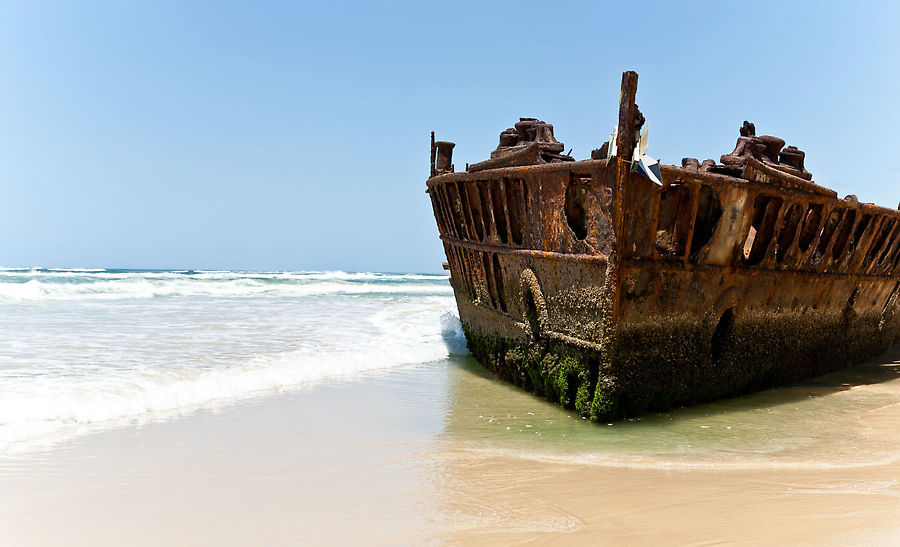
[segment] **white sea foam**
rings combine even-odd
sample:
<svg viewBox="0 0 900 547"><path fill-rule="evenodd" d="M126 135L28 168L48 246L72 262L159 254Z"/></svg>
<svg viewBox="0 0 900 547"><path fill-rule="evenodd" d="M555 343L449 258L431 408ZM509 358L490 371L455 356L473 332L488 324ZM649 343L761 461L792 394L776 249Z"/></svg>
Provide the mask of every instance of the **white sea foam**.
<svg viewBox="0 0 900 547"><path fill-rule="evenodd" d="M96 272L44 270L26 272L7 270L0 272L0 301L35 300L150 298L164 296L210 296L229 297L252 296L304 296L336 294L397 293L418 294L451 294L451 289L446 282L447 276L420 274L389 274L333 272L118 272L100 271Z"/></svg>
<svg viewBox="0 0 900 547"><path fill-rule="evenodd" d="M451 294L451 287L428 284L386 285L355 284L335 282L283 285L266 284L259 281L239 279L209 283L176 280L163 282L156 280L134 279L135 280L113 282L103 281L80 285L63 285L33 280L22 283L0 283L0 300L124 299L137 298L150 298L164 296L206 296L229 297L254 296L306 296L336 294L402 293L409 294Z"/></svg>
<svg viewBox="0 0 900 547"><path fill-rule="evenodd" d="M445 276L376 274L349 274L342 272L67 272L68 278L45 270L27 270L27 278L0 284L0 402L0 451L16 450L86 432L230 402L328 379L356 375L367 371L436 361L467 350Z"/></svg>

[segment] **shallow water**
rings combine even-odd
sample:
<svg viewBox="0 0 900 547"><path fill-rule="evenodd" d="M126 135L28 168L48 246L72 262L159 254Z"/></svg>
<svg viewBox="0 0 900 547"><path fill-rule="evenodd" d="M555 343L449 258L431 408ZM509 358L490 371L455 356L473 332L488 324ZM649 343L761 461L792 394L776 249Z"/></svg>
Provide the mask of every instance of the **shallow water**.
<svg viewBox="0 0 900 547"><path fill-rule="evenodd" d="M603 424L595 424L488 377L470 357L459 365L464 373L453 375L453 404L448 410L449 420L444 435L461 442L469 449L541 460L634 467L846 467L894 462L900 455L895 438L881 436L873 437L865 416L900 403L900 355L895 351L874 362L844 372L818 377L802 385L773 389L738 398Z"/></svg>

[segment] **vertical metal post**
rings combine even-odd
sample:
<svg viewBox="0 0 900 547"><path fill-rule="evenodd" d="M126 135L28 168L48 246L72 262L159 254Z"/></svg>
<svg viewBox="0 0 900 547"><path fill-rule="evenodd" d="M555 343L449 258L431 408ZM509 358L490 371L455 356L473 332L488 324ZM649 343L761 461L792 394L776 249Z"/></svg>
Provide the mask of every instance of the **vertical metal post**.
<svg viewBox="0 0 900 547"><path fill-rule="evenodd" d="M630 176L631 163L635 142L635 125L637 114L637 108L635 101L638 77L637 73L633 71L625 71L622 77L617 140L616 191L613 210L615 215L614 223L616 260L615 271L615 283L612 315L616 321L619 316L622 290L623 262L627 251L625 237L626 199L627 183Z"/></svg>

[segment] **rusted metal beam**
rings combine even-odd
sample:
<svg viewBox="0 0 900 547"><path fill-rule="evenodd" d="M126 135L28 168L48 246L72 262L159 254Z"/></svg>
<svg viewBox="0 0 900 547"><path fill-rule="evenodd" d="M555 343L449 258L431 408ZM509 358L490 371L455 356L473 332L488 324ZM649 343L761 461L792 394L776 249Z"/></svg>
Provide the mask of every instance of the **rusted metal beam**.
<svg viewBox="0 0 900 547"><path fill-rule="evenodd" d="M622 76L618 126L616 142L617 151L616 172L616 181L614 199L614 217L615 233L619 236L624 233L625 203L626 188L629 178L635 142L635 128L639 112L635 101L638 77L634 71L626 71ZM614 247L617 259L623 257L626 249L626 243L623 237L617 237ZM613 298L613 306L611 312L613 316L618 315L621 304L621 293L617 292ZM614 273L616 286L621 286L622 278L622 271L620 263L616 263Z"/></svg>

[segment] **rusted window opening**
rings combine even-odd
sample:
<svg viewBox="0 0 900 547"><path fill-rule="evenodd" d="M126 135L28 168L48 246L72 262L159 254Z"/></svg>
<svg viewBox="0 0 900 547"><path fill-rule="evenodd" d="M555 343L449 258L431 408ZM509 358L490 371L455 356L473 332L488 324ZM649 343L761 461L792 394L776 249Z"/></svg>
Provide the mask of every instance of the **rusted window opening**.
<svg viewBox="0 0 900 547"><path fill-rule="evenodd" d="M693 237L693 232L695 228L695 221L699 207L699 191L700 185L697 183L692 183L689 188L690 193L686 196L689 203L685 216L679 216L676 220L676 226L683 223L687 226L687 231L685 256L686 260L690 254L690 248Z"/></svg>
<svg viewBox="0 0 900 547"><path fill-rule="evenodd" d="M489 186L489 182L479 181L476 185L480 199L480 204L484 229L485 234L484 239L489 239L491 234L495 232L493 209Z"/></svg>
<svg viewBox="0 0 900 547"><path fill-rule="evenodd" d="M683 257L685 252L685 246L690 228L691 202L691 195L690 188L682 183L675 183L665 187L660 191L657 219L656 246L658 252L664 255Z"/></svg>
<svg viewBox="0 0 900 547"><path fill-rule="evenodd" d="M814 260L819 260L825 253L837 227L838 227L842 214L841 210L836 208L831 211L822 229L817 246L814 253Z"/></svg>
<svg viewBox="0 0 900 547"><path fill-rule="evenodd" d="M862 237L872 217L872 214L863 214L856 226L853 232L853 235L849 242L849 253L853 254L859 246Z"/></svg>
<svg viewBox="0 0 900 547"><path fill-rule="evenodd" d="M686 251L686 246L692 230L693 198L691 187L682 184L676 186L677 204L675 211L673 234L673 244L676 251L676 255L683 257Z"/></svg>
<svg viewBox="0 0 900 547"><path fill-rule="evenodd" d="M589 210L588 202L589 196L589 183L590 179L584 179L573 174L571 177L566 189L565 200L565 208L567 223L569 227L575 235L577 240L584 240L587 235L587 213Z"/></svg>
<svg viewBox="0 0 900 547"><path fill-rule="evenodd" d="M464 215L466 231L468 234L468 239L472 241L477 241L477 236L473 215L470 204L470 198L467 186L464 182L457 182L457 188L459 195L461 207Z"/></svg>
<svg viewBox="0 0 900 547"><path fill-rule="evenodd" d="M522 233L522 218L521 213L524 206L521 189L521 181L517 179L504 179L506 190L507 209L509 214L509 222L510 234L512 241L515 245L521 245L523 240Z"/></svg>
<svg viewBox="0 0 900 547"><path fill-rule="evenodd" d="M454 206L457 208L460 220L459 227L462 239L469 240L474 240L475 236L470 217L471 214L468 207L468 200L463 183L460 182L448 185L448 190L452 190L455 198Z"/></svg>
<svg viewBox="0 0 900 547"><path fill-rule="evenodd" d="M437 191L436 195L441 206L441 208L445 221L446 226L449 234L455 237L459 237L456 224L451 206L446 194L446 190L444 186L435 187Z"/></svg>
<svg viewBox="0 0 900 547"><path fill-rule="evenodd" d="M454 221L461 239L468 239L470 231L466 218L465 209L463 205L462 196L460 192L460 183L448 183L445 187L452 210Z"/></svg>
<svg viewBox="0 0 900 547"><path fill-rule="evenodd" d="M469 208L475 232L479 241L484 241L486 234L486 228L484 224L481 202L481 198L479 190L477 186L474 182L467 182L464 187L467 193Z"/></svg>
<svg viewBox="0 0 900 547"><path fill-rule="evenodd" d="M668 185L661 190L658 198L659 202L658 207L657 217L656 248L659 253L666 255L674 255L679 254L674 235L676 214L683 185Z"/></svg>
<svg viewBox="0 0 900 547"><path fill-rule="evenodd" d="M443 185L439 187L439 194L444 206L452 233L458 238L462 238L464 232L461 231L460 225L455 216L455 212L448 196L448 188Z"/></svg>
<svg viewBox="0 0 900 547"><path fill-rule="evenodd" d="M882 223L872 244L870 245L866 255L866 260L871 263L881 252L889 231L893 228L893 224L891 220L885 219Z"/></svg>
<svg viewBox="0 0 900 547"><path fill-rule="evenodd" d="M509 235L505 205L505 185L503 180L495 181L489 188L493 205L492 209L498 235L502 243L508 244L509 240Z"/></svg>
<svg viewBox="0 0 900 547"><path fill-rule="evenodd" d="M773 237L777 216L782 204L782 198L764 195L758 195L755 201L754 208L754 216L748 236L745 242L745 253L743 260L745 264L752 265L759 264L765 258L765 254ZM749 246L749 252L746 251Z"/></svg>
<svg viewBox="0 0 900 547"><path fill-rule="evenodd" d="M832 247L832 256L835 261L840 259L847 245L856 216L856 211L848 209L843 212L843 217Z"/></svg>
<svg viewBox="0 0 900 547"><path fill-rule="evenodd" d="M523 229L523 238L533 232L529 232L529 230L535 230L529 221L531 212L531 207L528 182L524 179L520 179L522 200L521 210L523 221L522 227Z"/></svg>
<svg viewBox="0 0 900 547"><path fill-rule="evenodd" d="M897 240L896 234L898 230L896 230L898 223L896 219L890 219L890 229L887 233L883 249L879 256L877 257L876 262L878 265L882 265L886 259L892 252L896 244Z"/></svg>
<svg viewBox="0 0 900 547"><path fill-rule="evenodd" d="M701 185L699 189L699 194L697 212L694 222L694 227L691 239L691 258L693 262L696 262L699 252L711 239L721 217L722 211L721 204L717 193L712 187L705 185Z"/></svg>
<svg viewBox="0 0 900 547"><path fill-rule="evenodd" d="M803 211L800 204L793 204L790 208L784 218L781 229L776 241L775 258L777 263L782 263L786 256L788 250L794 241L796 234L798 230Z"/></svg>
<svg viewBox="0 0 900 547"><path fill-rule="evenodd" d="M464 238L468 237L469 232L466 220L465 210L463 206L461 197L458 186L452 185L448 185L446 188L451 204L451 208L453 215L455 224L460 238Z"/></svg>
<svg viewBox="0 0 900 547"><path fill-rule="evenodd" d="M805 216L803 226L798 241L798 247L803 253L807 252L818 233L822 217L822 204L810 204Z"/></svg>
<svg viewBox="0 0 900 547"><path fill-rule="evenodd" d="M507 312L507 307L506 303L502 269L499 260L498 254L494 253L492 255L492 261L493 271L497 293L498 301L501 311Z"/></svg>
<svg viewBox="0 0 900 547"><path fill-rule="evenodd" d="M467 219L470 233L473 241L482 241L484 237L484 230L480 208L480 199L473 183L460 183L461 195L465 212L467 213Z"/></svg>

